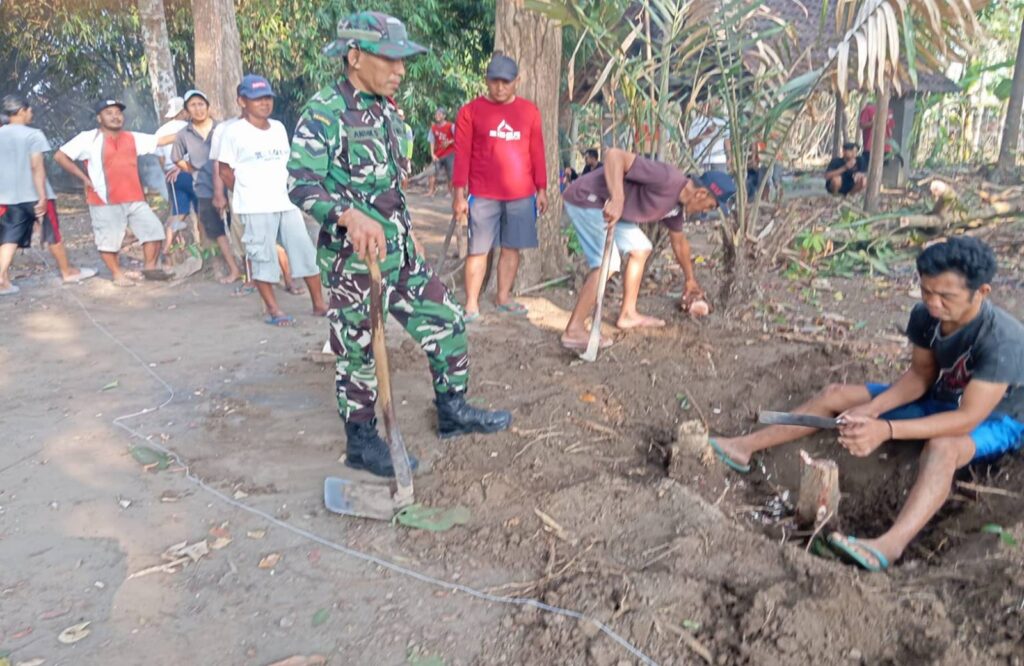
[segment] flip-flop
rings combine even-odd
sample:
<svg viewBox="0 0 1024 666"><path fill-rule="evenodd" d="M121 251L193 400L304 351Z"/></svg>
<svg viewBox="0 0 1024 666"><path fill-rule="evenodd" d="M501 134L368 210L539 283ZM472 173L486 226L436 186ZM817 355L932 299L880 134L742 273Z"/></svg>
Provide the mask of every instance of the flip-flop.
<svg viewBox="0 0 1024 666"><path fill-rule="evenodd" d="M714 438L709 437L708 442L716 456L721 462L734 471L741 474L749 474L752 468L750 464L742 465L731 458L721 447Z"/></svg>
<svg viewBox="0 0 1024 666"><path fill-rule="evenodd" d="M874 573L884 572L889 568L890 564L887 558L877 549L862 542L853 536L845 536L838 532L832 532L827 539L832 549L840 555L850 560L865 570ZM877 564L868 560L857 548L867 552L876 559Z"/></svg>
<svg viewBox="0 0 1024 666"><path fill-rule="evenodd" d="M16 294L20 292L20 287L12 284L8 287L0 290L0 296L7 295L12 295Z"/></svg>
<svg viewBox="0 0 1024 666"><path fill-rule="evenodd" d="M286 288L286 292L292 295L299 296L304 295L308 292L302 287L294 286L290 288Z"/></svg>
<svg viewBox="0 0 1024 666"><path fill-rule="evenodd" d="M121 276L123 277L112 279L112 284L117 287L121 288L125 288L134 287L138 284L126 275Z"/></svg>
<svg viewBox="0 0 1024 666"><path fill-rule="evenodd" d="M256 287L248 285L243 284L236 287L232 292L232 296L240 297L245 296L251 295L256 291Z"/></svg>
<svg viewBox="0 0 1024 666"><path fill-rule="evenodd" d="M588 341L578 341L561 339L560 341L563 348L572 351L582 351L586 349L588 345ZM604 336L601 336L599 345L599 349L606 349L610 347L614 344L613 340Z"/></svg>
<svg viewBox="0 0 1024 666"><path fill-rule="evenodd" d="M80 268L78 274L67 278L63 278L63 284L73 284L82 282L93 277L97 274L97 270L90 268Z"/></svg>
<svg viewBox="0 0 1024 666"><path fill-rule="evenodd" d="M509 303L502 305L497 305L496 308L498 312L518 316L526 316L528 312L527 308L518 302L510 301Z"/></svg>
<svg viewBox="0 0 1024 666"><path fill-rule="evenodd" d="M464 318L464 322L467 324L475 322L480 319L481 315L479 312L473 312L471 313L465 313Z"/></svg>
<svg viewBox="0 0 1024 666"><path fill-rule="evenodd" d="M175 275L160 268L154 269L144 269L142 272L143 277L147 280L152 281L166 281L172 279Z"/></svg>
<svg viewBox="0 0 1024 666"><path fill-rule="evenodd" d="M282 315L278 316L272 316L264 320L266 324L277 327L288 327L293 325L295 321L294 317L287 315Z"/></svg>

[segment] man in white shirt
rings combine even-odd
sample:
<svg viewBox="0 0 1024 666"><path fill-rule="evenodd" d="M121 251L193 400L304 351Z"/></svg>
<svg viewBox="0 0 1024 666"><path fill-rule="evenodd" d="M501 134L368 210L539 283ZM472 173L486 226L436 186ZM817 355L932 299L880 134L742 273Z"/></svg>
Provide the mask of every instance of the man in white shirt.
<svg viewBox="0 0 1024 666"><path fill-rule="evenodd" d="M175 235L186 227L185 219L197 210L198 202L194 191L192 175L180 169L172 160L172 146L165 146L158 149L158 154L168 184L170 212L165 224L166 235L163 250L166 256L174 240ZM188 125L189 115L184 106L183 97L177 96L170 99L164 117L167 121L154 133L158 138L177 134Z"/></svg>
<svg viewBox="0 0 1024 666"><path fill-rule="evenodd" d="M243 118L222 132L217 156L221 178L227 187L233 191L231 206L241 219L244 227L243 242L252 267L252 278L271 316L265 322L275 326L291 326L295 319L284 313L277 303L273 287L282 277L276 249L278 242L284 247L293 278L303 278L310 293L314 316L324 316L327 311L322 295L316 251L299 210L289 199L287 186L290 143L284 125L269 117L273 111L274 93L267 79L251 74L244 77L238 89L238 98L244 109Z"/></svg>
<svg viewBox="0 0 1024 666"><path fill-rule="evenodd" d="M100 101L95 107L98 128L81 132L62 146L55 155L55 162L84 184L97 248L104 263L111 272L115 287L133 287L139 275L121 270L118 257L126 230L129 226L143 247L144 259L143 275L148 279L165 280L173 276L158 267L159 250L164 238L163 226L146 201L138 171L138 156L155 153L158 147L174 143L174 135L158 138L154 135L123 130L125 104L115 99L109 98ZM83 161L87 170L80 169L75 161Z"/></svg>
<svg viewBox="0 0 1024 666"><path fill-rule="evenodd" d="M40 224L42 239L56 260L65 283L78 282L96 275L94 269L79 269L69 263L60 232L56 209L56 197L46 177L43 155L51 150L49 142L41 130L31 127L33 112L26 99L19 95L6 95L0 102L0 171L0 295L18 294L19 288L9 281L9 268L17 249L29 247L34 225Z"/></svg>
<svg viewBox="0 0 1024 666"><path fill-rule="evenodd" d="M726 121L716 115L717 104L712 101L708 101L702 110L694 114L687 137L694 160L702 171L713 170L727 172L728 154L730 143L729 130Z"/></svg>

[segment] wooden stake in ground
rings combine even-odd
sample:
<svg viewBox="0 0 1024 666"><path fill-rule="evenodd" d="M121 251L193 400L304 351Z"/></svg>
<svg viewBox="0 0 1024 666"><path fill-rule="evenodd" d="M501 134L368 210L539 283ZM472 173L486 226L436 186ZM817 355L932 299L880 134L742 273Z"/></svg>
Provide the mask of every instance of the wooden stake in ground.
<svg viewBox="0 0 1024 666"><path fill-rule="evenodd" d="M805 451L801 450L801 476L799 494L797 505L797 521L799 526L818 528L826 521L835 524L837 517L840 497L838 467L835 461L827 459L814 459Z"/></svg>

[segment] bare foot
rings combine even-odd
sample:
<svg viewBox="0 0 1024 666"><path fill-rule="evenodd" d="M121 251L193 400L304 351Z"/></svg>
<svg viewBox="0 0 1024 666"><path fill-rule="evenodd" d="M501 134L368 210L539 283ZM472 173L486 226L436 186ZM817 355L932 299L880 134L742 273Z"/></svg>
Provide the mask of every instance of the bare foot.
<svg viewBox="0 0 1024 666"><path fill-rule="evenodd" d="M219 283L227 285L232 283L236 281L240 276L239 272L235 271L230 273L226 276L219 279Z"/></svg>
<svg viewBox="0 0 1024 666"><path fill-rule="evenodd" d="M742 466L749 464L751 458L751 454L743 449L737 444L737 440L732 438L714 437L715 441L730 459Z"/></svg>
<svg viewBox="0 0 1024 666"><path fill-rule="evenodd" d="M650 316L638 314L634 315L620 315L616 325L619 329L624 330L639 328L660 328L666 325L666 321Z"/></svg>
<svg viewBox="0 0 1024 666"><path fill-rule="evenodd" d="M560 340L563 347L575 351L581 351L586 349L589 342L589 333L586 337L582 338L562 336ZM599 349L605 349L611 346L615 342L611 339L601 335L599 345Z"/></svg>

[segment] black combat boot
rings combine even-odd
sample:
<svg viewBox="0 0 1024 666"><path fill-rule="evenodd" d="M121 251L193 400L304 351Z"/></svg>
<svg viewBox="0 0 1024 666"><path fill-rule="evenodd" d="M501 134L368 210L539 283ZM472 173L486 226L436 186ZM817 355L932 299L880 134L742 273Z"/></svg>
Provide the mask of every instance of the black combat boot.
<svg viewBox="0 0 1024 666"><path fill-rule="evenodd" d="M473 407L466 402L465 397L462 393L437 393L435 399L438 415L438 427L439 437L443 439L471 433L493 433L507 429L512 421L510 412L503 410L490 411Z"/></svg>
<svg viewBox="0 0 1024 666"><path fill-rule="evenodd" d="M379 435L377 429L377 418L367 422L346 422L345 426L347 438L346 457L346 465L354 469L363 470L382 477L394 477L395 473L387 443ZM418 466L418 460L409 453L409 462L411 470L415 472Z"/></svg>

